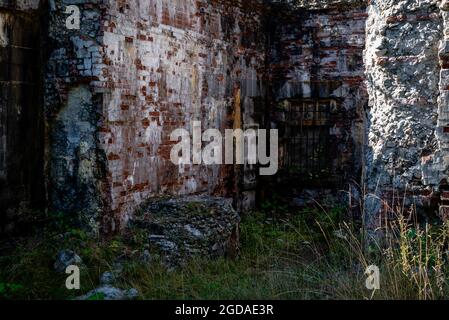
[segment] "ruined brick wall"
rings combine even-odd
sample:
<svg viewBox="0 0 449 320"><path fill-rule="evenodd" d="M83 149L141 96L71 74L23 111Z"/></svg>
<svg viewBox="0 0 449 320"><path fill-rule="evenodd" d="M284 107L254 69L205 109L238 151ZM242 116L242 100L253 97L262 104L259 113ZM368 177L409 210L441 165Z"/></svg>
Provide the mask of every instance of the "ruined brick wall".
<svg viewBox="0 0 449 320"><path fill-rule="evenodd" d="M211 128L224 129L233 127L235 105L261 95L261 64L264 52L258 52L262 36L259 32L260 20L257 11L246 11L230 1L145 1L124 3L111 1L105 18L104 47L108 67L103 70L104 81L99 85L105 85L111 89L104 97L103 106L104 121L101 138L108 160L108 178L111 188L111 209L118 213L131 213L137 204L154 194L227 193L225 181L227 173L222 166L184 165L177 167L170 162L170 151L174 144L170 140L170 133L177 128L184 128L192 132L192 120L201 120L203 130Z"/></svg>
<svg viewBox="0 0 449 320"><path fill-rule="evenodd" d="M22 0L12 1L1 0L0 5L0 236L4 232L10 232L17 228L17 223L23 219L24 212L30 207L36 207L43 208L44 199L43 176L43 131L44 125L41 104L41 44L43 29L39 0L29 1Z"/></svg>
<svg viewBox="0 0 449 320"><path fill-rule="evenodd" d="M414 203L421 207L429 206L441 181L447 174L447 157L444 145L445 132L444 110L448 107L442 96L439 100L440 64L438 56L438 47L443 35L443 21L439 7L440 1L431 0L421 1L373 1L369 7L369 18L367 26L367 40L365 57L370 99L367 126L367 146L365 164L367 189L391 204L394 197L402 200L405 193L406 204ZM369 216L381 210L381 202L369 198L366 206Z"/></svg>
<svg viewBox="0 0 449 320"><path fill-rule="evenodd" d="M271 33L271 60L269 72L272 86L272 120L280 131L281 140L281 162L290 177L292 173L291 168L295 163L300 171L295 180L297 187L340 188L346 183L354 181L359 182L361 177L364 136L364 115L367 99L363 58L367 13L364 5L354 1L351 6L328 2L324 10L315 10L317 3L295 2L297 9L290 7L275 6L271 24L278 27ZM314 168L319 158L327 159L321 168ZM292 133L288 125L296 122L298 132ZM316 127L323 124L323 129L319 131L319 136L315 136ZM308 176L312 168L315 172L313 177ZM281 176L281 183L285 181L285 176ZM286 158L294 159L288 164ZM298 126L297 121L303 122ZM320 113L314 112L318 109Z"/></svg>
<svg viewBox="0 0 449 320"><path fill-rule="evenodd" d="M449 164L448 149L447 71L448 63L447 35L448 1L432 0L373 1L353 0L281 0L277 1L203 0L72 0L24 1L0 1L0 27L1 77L0 178L3 190L12 190L8 172L20 172L17 185L28 185L22 181L39 181L39 170L30 167L23 172L17 169L26 158L39 165L44 157L48 209L82 215L91 226L102 222L106 229L118 229L140 203L155 195L212 194L234 196L244 209L254 205L258 178L254 167L189 165L175 166L170 162L170 133L177 128L192 130L192 120L202 121L202 129L267 127L280 129L281 163L297 151L298 145L291 147L291 127L300 122L304 125L323 125L326 142L325 153L311 154L330 163L328 175L339 180L334 184L322 183L319 188L340 188L352 180L377 197L368 196L365 203L368 215L375 218L383 205L376 197L387 200L407 194L407 203L429 208L434 204L449 205L447 173ZM25 53L24 47L41 47L46 59L44 63L31 63L44 69L44 91L40 93L31 88L41 80L28 64L41 56ZM81 9L80 30L67 30L65 9L72 3ZM316 110L327 110L325 118L313 123L316 119L292 118L308 114L297 110L308 104ZM17 37L17 43L12 43L7 30L20 29L20 25L29 26L27 37ZM48 24L47 38L40 44L29 39L40 39L32 30L40 30L42 17ZM20 143L43 135L45 122L45 146ZM31 108L41 95L44 99L43 108ZM30 128L21 135L19 127L24 125L22 118ZM17 191L1 191L4 200ZM7 19L8 10L17 13L12 21Z"/></svg>
<svg viewBox="0 0 449 320"><path fill-rule="evenodd" d="M192 120L201 120L203 129L242 127L253 120L245 115L245 111L254 108L254 102L263 92L262 69L265 51L259 49L264 38L260 31L261 27L258 0L245 5L237 1L219 1L144 0L140 1L77 1L82 13L81 30L64 30L64 7L71 1L56 1L56 6L52 8L51 36L54 41L47 74L47 116L49 120L50 151L48 155L50 193L54 207L61 210L91 212L90 219L94 222L103 212L111 225L121 223L143 201L157 194L233 193L233 168L221 166L173 165L170 160L170 151L174 143L170 141L170 133L177 128L191 129ZM242 119L237 125L234 119Z"/></svg>

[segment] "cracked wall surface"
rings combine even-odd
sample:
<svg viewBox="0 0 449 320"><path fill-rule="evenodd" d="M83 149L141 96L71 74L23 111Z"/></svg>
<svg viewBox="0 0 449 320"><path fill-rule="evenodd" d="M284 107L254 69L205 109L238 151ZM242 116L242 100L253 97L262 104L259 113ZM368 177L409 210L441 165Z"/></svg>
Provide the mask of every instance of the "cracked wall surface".
<svg viewBox="0 0 449 320"><path fill-rule="evenodd" d="M42 62L40 49L42 32L40 1L22 0L15 1L0 1L0 234L14 229L21 221L21 209L32 207L43 208L44 200L43 152L44 124L41 105L41 70Z"/></svg>

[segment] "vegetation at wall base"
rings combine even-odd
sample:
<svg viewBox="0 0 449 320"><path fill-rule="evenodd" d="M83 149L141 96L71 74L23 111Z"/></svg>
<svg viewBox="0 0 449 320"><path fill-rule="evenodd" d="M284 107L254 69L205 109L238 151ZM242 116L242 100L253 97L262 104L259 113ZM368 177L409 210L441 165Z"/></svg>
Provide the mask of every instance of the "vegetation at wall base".
<svg viewBox="0 0 449 320"><path fill-rule="evenodd" d="M406 218L414 215L397 208L397 218L387 223L378 241L369 238L362 223L348 220L344 209L317 207L298 210L293 210L279 201L264 204L261 211L245 215L241 224L241 249L237 259L210 259L206 257L193 259L178 267L168 267L157 254L152 254L151 261L142 261L141 256L146 247L147 235L130 230L131 236L118 236L106 239L90 234L65 222L57 223L37 231L33 237L9 239L0 244L0 299L73 299L99 286L99 279L105 271L114 271L119 263L121 270L113 285L119 288L136 288L139 293L138 299L374 299L444 299L449 297L448 239L449 235L449 224L420 224ZM65 288L66 274L57 274L53 267L54 258L61 249L71 249L83 259L81 270L81 291L70 291ZM377 265L380 269L380 290L372 292L365 287L365 270L368 265ZM101 294L90 296L88 300L100 300L104 298Z"/></svg>

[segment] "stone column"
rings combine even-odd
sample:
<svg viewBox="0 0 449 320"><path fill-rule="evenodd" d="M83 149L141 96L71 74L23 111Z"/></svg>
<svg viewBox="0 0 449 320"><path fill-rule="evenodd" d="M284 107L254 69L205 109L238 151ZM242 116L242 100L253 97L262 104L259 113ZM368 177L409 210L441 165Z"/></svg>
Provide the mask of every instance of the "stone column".
<svg viewBox="0 0 449 320"><path fill-rule="evenodd" d="M443 171L442 173L447 174L449 166L449 85L449 1L445 0L442 1L440 6L443 23L443 39L441 43L439 55L441 68L440 75L440 94L438 102L438 136L441 154L440 159ZM447 221L449 218L449 184L445 175L440 186L440 205L439 212L442 219Z"/></svg>
<svg viewBox="0 0 449 320"><path fill-rule="evenodd" d="M368 193L365 203L367 217L375 224L377 215L386 205L391 206L405 199L407 205L416 204L419 208L429 205L433 192L438 189L445 168L440 151L440 126L438 122L438 108L440 63L438 57L438 49L442 34L443 21L440 14L439 1L433 0L425 0L421 1L409 0L399 2L390 0L377 0L370 3L368 10L367 41L365 55L367 82L370 99L367 115L367 142L365 156L365 186Z"/></svg>

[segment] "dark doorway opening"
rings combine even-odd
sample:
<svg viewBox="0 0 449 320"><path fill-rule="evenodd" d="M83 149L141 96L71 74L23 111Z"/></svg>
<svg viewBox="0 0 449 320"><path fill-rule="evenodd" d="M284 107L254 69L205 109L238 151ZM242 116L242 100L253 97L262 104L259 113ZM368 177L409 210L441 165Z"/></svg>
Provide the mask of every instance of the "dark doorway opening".
<svg viewBox="0 0 449 320"><path fill-rule="evenodd" d="M44 121L42 106L41 86L41 67L42 63L41 40L41 21L39 12L23 12L13 9L0 10L2 42L0 46L0 235L15 232L22 220L33 217L24 217L24 212L30 214L35 209L42 209L44 205L45 194L44 189Z"/></svg>
<svg viewBox="0 0 449 320"><path fill-rule="evenodd" d="M331 111L335 106L335 100L327 99L301 99L297 100L290 100L286 112L286 117L284 137L284 149L283 168L288 184L308 188L319 188L328 187L336 183L336 177L332 173L332 145L330 133L332 125L331 116Z"/></svg>

